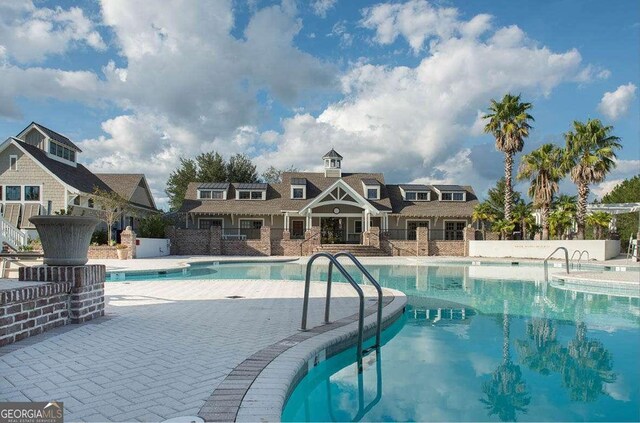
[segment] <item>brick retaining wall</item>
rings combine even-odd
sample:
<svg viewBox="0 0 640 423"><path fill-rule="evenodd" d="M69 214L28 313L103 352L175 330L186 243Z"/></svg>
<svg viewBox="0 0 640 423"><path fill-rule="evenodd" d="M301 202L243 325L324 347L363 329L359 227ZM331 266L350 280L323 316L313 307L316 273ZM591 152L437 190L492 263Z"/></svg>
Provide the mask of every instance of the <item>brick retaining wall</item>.
<svg viewBox="0 0 640 423"><path fill-rule="evenodd" d="M429 247L428 251L430 256L465 256L465 241L429 241Z"/></svg>
<svg viewBox="0 0 640 423"><path fill-rule="evenodd" d="M105 246L90 246L88 252L87 257L90 259L117 259L117 251L115 247L109 246L103 245Z"/></svg>
<svg viewBox="0 0 640 423"><path fill-rule="evenodd" d="M102 265L89 265L85 266L45 266L23 267L19 269L19 281L27 281L48 282L44 284L0 290L0 347L43 332L53 328L71 323L82 323L104 315L104 284L106 277L106 268Z"/></svg>

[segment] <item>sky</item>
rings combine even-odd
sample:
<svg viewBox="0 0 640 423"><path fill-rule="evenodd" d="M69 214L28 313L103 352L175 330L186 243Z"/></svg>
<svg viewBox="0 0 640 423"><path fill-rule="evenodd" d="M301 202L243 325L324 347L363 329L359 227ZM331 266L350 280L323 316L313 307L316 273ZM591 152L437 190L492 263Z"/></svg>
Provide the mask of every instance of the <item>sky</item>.
<svg viewBox="0 0 640 423"><path fill-rule="evenodd" d="M484 116L490 101L510 92L533 104L534 128L526 142L524 154L549 141L564 145L563 134L571 129L573 120L602 119L622 141L616 168L605 181L593 187L593 198L600 197L621 181L640 172L640 52L640 2L629 0L526 0L460 1L250 0L194 0L155 2L128 0L44 1L0 0L0 137L15 136L33 120L70 137L83 151L78 160L95 172L145 173L159 206L166 207L165 180L182 158L213 150L227 157L238 152L251 156L261 172L269 166L314 171L322 169L321 156L333 147L344 156L343 171L384 171L386 183L449 183L473 186L481 198L503 173L503 160L491 136L483 133ZM563 192L576 193L569 179L560 184ZM526 192L525 182L515 187Z"/></svg>

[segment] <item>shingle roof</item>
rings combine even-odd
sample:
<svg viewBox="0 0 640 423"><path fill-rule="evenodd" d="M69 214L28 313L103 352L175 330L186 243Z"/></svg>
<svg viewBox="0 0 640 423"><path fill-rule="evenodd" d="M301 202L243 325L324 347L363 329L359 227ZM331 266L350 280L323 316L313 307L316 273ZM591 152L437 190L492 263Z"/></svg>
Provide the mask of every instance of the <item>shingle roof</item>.
<svg viewBox="0 0 640 423"><path fill-rule="evenodd" d="M101 180L113 191L126 200L137 206L149 209L154 209L147 205L136 202L132 200L134 194L141 181L144 177L144 174L114 174L100 173L95 175ZM150 197L152 193L148 193Z"/></svg>
<svg viewBox="0 0 640 423"><path fill-rule="evenodd" d="M229 188L230 184L229 182L214 182L212 183L202 183L201 182L197 189L221 189L226 190Z"/></svg>
<svg viewBox="0 0 640 423"><path fill-rule="evenodd" d="M291 185L306 185L307 181L307 179L305 178L292 178L291 181Z"/></svg>
<svg viewBox="0 0 640 423"><path fill-rule="evenodd" d="M261 190L265 190L268 188L268 184L264 183L235 183L233 184L236 189L248 189Z"/></svg>
<svg viewBox="0 0 640 423"><path fill-rule="evenodd" d="M65 183L70 186L84 193L90 193L94 191L96 187L103 190L112 191L110 187L103 181L81 164L77 164L76 167L62 163L48 157L45 152L35 146L30 145L20 140L14 138L13 140L22 148L26 151L36 160Z"/></svg>
<svg viewBox="0 0 640 423"><path fill-rule="evenodd" d="M338 158L342 159L343 157L332 148L332 149L323 156L323 159L328 158Z"/></svg>
<svg viewBox="0 0 640 423"><path fill-rule="evenodd" d="M377 179L369 178L363 178L362 181L365 185L380 185L380 183Z"/></svg>
<svg viewBox="0 0 640 423"><path fill-rule="evenodd" d="M428 185L414 184L403 184L399 185L399 187L406 191L425 192L427 192L432 191L431 190Z"/></svg>
<svg viewBox="0 0 640 423"><path fill-rule="evenodd" d="M32 122L23 131L19 132L22 133L28 128L32 125L34 125L51 139L57 142L73 149L79 152L83 151L73 143L70 139L65 136L42 125L36 122Z"/></svg>
<svg viewBox="0 0 640 423"><path fill-rule="evenodd" d="M473 212L473 208L478 204L478 200L471 186L465 186L459 188L467 193L466 197L467 201L463 202L441 201L434 200L430 201L405 201L402 196L399 185L387 185L387 189L393 205L393 214L399 214L407 216L460 217L469 217ZM434 195L430 196L433 200Z"/></svg>

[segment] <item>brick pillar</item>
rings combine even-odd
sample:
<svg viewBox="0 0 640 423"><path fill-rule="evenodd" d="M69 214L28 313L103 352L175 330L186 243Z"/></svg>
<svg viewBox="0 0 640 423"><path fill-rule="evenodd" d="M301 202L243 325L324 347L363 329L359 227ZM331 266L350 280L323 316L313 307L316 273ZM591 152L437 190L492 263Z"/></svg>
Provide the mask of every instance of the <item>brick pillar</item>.
<svg viewBox="0 0 640 423"><path fill-rule="evenodd" d="M380 248L380 228L378 227L371 227L369 231L368 232L368 245L376 248Z"/></svg>
<svg viewBox="0 0 640 423"><path fill-rule="evenodd" d="M69 294L68 315L71 323L82 323L104 315L104 285L106 278L106 266L102 265L67 266L53 266L41 265L43 266L23 267L19 268L19 281L58 282L71 282L71 290Z"/></svg>
<svg viewBox="0 0 640 423"><path fill-rule="evenodd" d="M418 256L425 256L429 255L429 245L428 232L428 228L424 227L418 227L416 233L416 251Z"/></svg>
<svg viewBox="0 0 640 423"><path fill-rule="evenodd" d="M303 245L303 249L302 254L304 255L308 255L312 254L315 248L320 246L320 227L316 226L313 226L305 231L305 241Z"/></svg>
<svg viewBox="0 0 640 423"><path fill-rule="evenodd" d="M123 232L122 230L121 237L121 244L128 246L128 259L132 259L136 258L136 233L132 230L131 226L127 226Z"/></svg>
<svg viewBox="0 0 640 423"><path fill-rule="evenodd" d="M260 230L260 235L261 247L260 247L262 251L265 255L270 256L271 254L271 227L267 226L262 226Z"/></svg>
<svg viewBox="0 0 640 423"><path fill-rule="evenodd" d="M290 231L284 230L282 233L282 240L285 241L290 241L291 239L290 235Z"/></svg>
<svg viewBox="0 0 640 423"><path fill-rule="evenodd" d="M471 226L473 225L467 225L463 231L463 238L465 242L464 249L464 256L469 256L469 241L475 240L475 229Z"/></svg>
<svg viewBox="0 0 640 423"><path fill-rule="evenodd" d="M211 226L210 228L209 255L222 255L222 228L218 226Z"/></svg>

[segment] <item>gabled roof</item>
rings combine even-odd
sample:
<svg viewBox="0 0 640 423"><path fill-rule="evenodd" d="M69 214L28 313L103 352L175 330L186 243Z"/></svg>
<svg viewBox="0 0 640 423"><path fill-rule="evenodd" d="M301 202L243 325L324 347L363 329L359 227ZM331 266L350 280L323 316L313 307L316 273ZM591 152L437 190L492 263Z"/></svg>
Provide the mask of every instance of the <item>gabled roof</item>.
<svg viewBox="0 0 640 423"><path fill-rule="evenodd" d="M76 145L67 137L40 124L35 122L32 122L16 136L20 138L33 127L37 128L40 131L45 135L51 139L72 149L78 152L82 152L82 150Z"/></svg>
<svg viewBox="0 0 640 423"><path fill-rule="evenodd" d="M121 197L134 205L149 209L155 209L155 202L146 181L144 174L114 174L100 173L95 175L107 185L110 189ZM147 195L153 207L150 208L148 205L139 203L132 198L136 190L141 183L142 182L144 188L147 192Z"/></svg>
<svg viewBox="0 0 640 423"><path fill-rule="evenodd" d="M332 148L332 149L323 156L323 159L330 158L337 158L342 159L343 157Z"/></svg>
<svg viewBox="0 0 640 423"><path fill-rule="evenodd" d="M461 186L457 185L433 185L434 189L440 192L445 191L465 191L465 188Z"/></svg>
<svg viewBox="0 0 640 423"><path fill-rule="evenodd" d="M420 192L427 192L431 191L428 185L414 184L402 184L398 186L405 191Z"/></svg>
<svg viewBox="0 0 640 423"><path fill-rule="evenodd" d="M300 214L319 205L320 201L328 197L335 188L339 187L343 190L360 206L365 210L369 210L376 214L380 211L376 208L355 189L346 183L343 179L339 178L331 185L324 190L321 194L317 196L300 210ZM331 200L328 204L332 204Z"/></svg>
<svg viewBox="0 0 640 423"><path fill-rule="evenodd" d="M53 159L49 158L45 152L37 147L28 144L13 137L12 141L39 163L48 171L65 184L81 192L90 193L94 191L96 187L104 190L111 191L109 186L84 166L78 163L76 167L65 164Z"/></svg>
<svg viewBox="0 0 640 423"><path fill-rule="evenodd" d="M466 192L466 201L462 202L434 200L432 195L432 201L404 201L399 185L386 185L393 207L393 214L400 214L406 216L452 217L468 217L472 215L474 207L478 204L478 200L471 186L461 186L460 190Z"/></svg>

